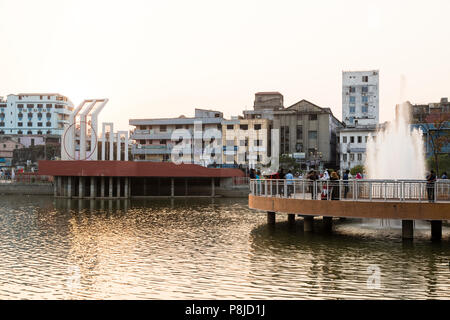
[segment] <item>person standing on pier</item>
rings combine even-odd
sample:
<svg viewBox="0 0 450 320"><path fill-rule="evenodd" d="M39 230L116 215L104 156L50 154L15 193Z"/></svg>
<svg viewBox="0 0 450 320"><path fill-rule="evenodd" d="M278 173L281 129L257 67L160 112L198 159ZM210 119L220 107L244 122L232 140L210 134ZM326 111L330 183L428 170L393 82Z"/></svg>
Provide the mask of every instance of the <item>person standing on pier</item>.
<svg viewBox="0 0 450 320"><path fill-rule="evenodd" d="M429 175L426 177L427 183L427 193L429 202L434 202L434 187L436 180L436 175L434 171L435 170L431 170Z"/></svg>
<svg viewBox="0 0 450 320"><path fill-rule="evenodd" d="M293 181L294 177L290 169L287 174L285 176L287 188L287 197L289 198L293 192Z"/></svg>
<svg viewBox="0 0 450 320"><path fill-rule="evenodd" d="M347 196L349 190L348 183L350 170L347 169L344 174L343 176L344 184L344 199L348 197Z"/></svg>

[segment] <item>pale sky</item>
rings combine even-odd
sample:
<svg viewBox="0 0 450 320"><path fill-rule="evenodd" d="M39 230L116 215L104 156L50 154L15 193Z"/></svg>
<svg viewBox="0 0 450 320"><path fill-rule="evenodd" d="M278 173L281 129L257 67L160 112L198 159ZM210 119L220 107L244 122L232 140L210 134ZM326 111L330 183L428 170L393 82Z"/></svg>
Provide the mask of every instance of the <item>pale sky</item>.
<svg viewBox="0 0 450 320"><path fill-rule="evenodd" d="M255 91L280 91L284 96L286 107L302 99L306 99L323 107L330 107L337 118L341 120L341 70L380 69L380 121L392 119L395 104L404 99L416 103L438 102L441 97L450 97L450 0L392 1L340 1L192 0L163 0L159 1L139 0L116 1L84 0L69 1L53 0L0 0L0 96L23 92L56 92L66 95L77 105L84 98L110 98L100 121L113 121L121 129L128 129L128 118L176 117L181 114L192 117L195 107L221 110L228 117L241 114L243 110L252 108ZM404 94L400 88L402 76L405 80Z"/></svg>

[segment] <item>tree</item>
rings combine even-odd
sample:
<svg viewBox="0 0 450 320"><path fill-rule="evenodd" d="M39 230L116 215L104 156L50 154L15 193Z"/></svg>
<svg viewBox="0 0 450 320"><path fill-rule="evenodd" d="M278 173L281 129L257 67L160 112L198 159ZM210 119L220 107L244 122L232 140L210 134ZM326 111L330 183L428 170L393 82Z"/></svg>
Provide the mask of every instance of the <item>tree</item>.
<svg viewBox="0 0 450 320"><path fill-rule="evenodd" d="M365 167L362 165L357 165L353 167L350 171L351 175L354 176L358 173L359 173L363 174L365 171Z"/></svg>
<svg viewBox="0 0 450 320"><path fill-rule="evenodd" d="M425 118L426 123L422 124L427 133L427 143L430 143L432 155L434 159L434 166L437 174L439 177L439 155L442 154L443 148L450 143L449 128L450 117L450 113L446 112L441 112L437 113L431 113Z"/></svg>

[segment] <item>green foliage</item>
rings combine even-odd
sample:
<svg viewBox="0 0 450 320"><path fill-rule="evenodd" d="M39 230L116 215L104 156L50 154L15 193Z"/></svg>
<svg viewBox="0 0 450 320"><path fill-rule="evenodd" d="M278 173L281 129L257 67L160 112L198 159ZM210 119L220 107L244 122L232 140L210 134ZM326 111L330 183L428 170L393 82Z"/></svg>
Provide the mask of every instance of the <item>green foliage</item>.
<svg viewBox="0 0 450 320"><path fill-rule="evenodd" d="M435 157L433 156L428 157L427 162L427 164L428 170L434 169L433 170L438 173L439 176L441 176L443 172L447 172L448 175L450 172L450 154L446 153L448 154L439 154L438 157L439 168L439 172L437 172Z"/></svg>
<svg viewBox="0 0 450 320"><path fill-rule="evenodd" d="M351 168L350 172L352 176L354 176L358 173L359 173L363 174L365 171L365 169L363 165L358 165L356 166L352 168Z"/></svg>
<svg viewBox="0 0 450 320"><path fill-rule="evenodd" d="M293 158L287 155L281 155L279 158L280 167L286 170L290 170L299 171L300 169L300 164L296 162L297 161Z"/></svg>

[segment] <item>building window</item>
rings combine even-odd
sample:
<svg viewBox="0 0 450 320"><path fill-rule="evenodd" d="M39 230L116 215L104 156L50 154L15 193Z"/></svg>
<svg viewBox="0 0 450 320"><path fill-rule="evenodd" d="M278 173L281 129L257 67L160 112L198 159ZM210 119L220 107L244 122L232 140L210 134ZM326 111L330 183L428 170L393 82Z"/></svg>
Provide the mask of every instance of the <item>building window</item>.
<svg viewBox="0 0 450 320"><path fill-rule="evenodd" d="M350 161L354 161L354 154L352 153L350 153Z"/></svg>
<svg viewBox="0 0 450 320"><path fill-rule="evenodd" d="M159 129L160 132L166 132L167 130L167 126L165 125L161 125Z"/></svg>
<svg viewBox="0 0 450 320"><path fill-rule="evenodd" d="M354 143L354 136L351 136L350 139L350 143Z"/></svg>
<svg viewBox="0 0 450 320"><path fill-rule="evenodd" d="M4 127L5 126L5 122L0 122L0 127Z"/></svg>
<svg viewBox="0 0 450 320"><path fill-rule="evenodd" d="M362 136L358 136L357 139L358 143L362 143Z"/></svg>
<svg viewBox="0 0 450 320"><path fill-rule="evenodd" d="M368 103L369 97L367 96L362 96L362 102L364 103Z"/></svg>
<svg viewBox="0 0 450 320"><path fill-rule="evenodd" d="M317 120L317 114L310 114L309 116L309 120L314 121L312 120Z"/></svg>
<svg viewBox="0 0 450 320"><path fill-rule="evenodd" d="M356 88L352 86L349 87L349 92L351 93L355 93L356 92Z"/></svg>
<svg viewBox="0 0 450 320"><path fill-rule="evenodd" d="M20 129L18 132L18 134L22 134L23 133Z"/></svg>
<svg viewBox="0 0 450 320"><path fill-rule="evenodd" d="M364 113L368 113L368 106L362 106L362 112Z"/></svg>
<svg viewBox="0 0 450 320"><path fill-rule="evenodd" d="M246 124L241 124L240 126L240 130L248 130L248 125Z"/></svg>
<svg viewBox="0 0 450 320"><path fill-rule="evenodd" d="M354 96L350 96L349 101L351 104L355 104L356 102L356 97Z"/></svg>
<svg viewBox="0 0 450 320"><path fill-rule="evenodd" d="M227 125L226 128L228 130L233 130L234 129L234 125Z"/></svg>
<svg viewBox="0 0 450 320"><path fill-rule="evenodd" d="M362 82L368 82L368 76L362 76Z"/></svg>
<svg viewBox="0 0 450 320"><path fill-rule="evenodd" d="M47 112L49 113L46 113L47 120L48 119L52 118L51 117L51 113Z"/></svg>
<svg viewBox="0 0 450 320"><path fill-rule="evenodd" d="M38 127L42 127L42 122L39 122L37 123Z"/></svg>
<svg viewBox="0 0 450 320"><path fill-rule="evenodd" d="M37 115L40 120L42 117L42 113L39 112Z"/></svg>
<svg viewBox="0 0 450 320"><path fill-rule="evenodd" d="M38 131L37 133L38 135L42 135L42 131Z"/></svg>
<svg viewBox="0 0 450 320"><path fill-rule="evenodd" d="M52 104L46 104L46 108L49 109L53 108L52 107Z"/></svg>
<svg viewBox="0 0 450 320"><path fill-rule="evenodd" d="M255 124L254 126L254 130L261 130L261 124Z"/></svg>
<svg viewBox="0 0 450 320"><path fill-rule="evenodd" d="M35 139L31 139L31 146L34 146L35 144Z"/></svg>
<svg viewBox="0 0 450 320"><path fill-rule="evenodd" d="M27 104L27 108L34 108L34 105L32 104Z"/></svg>
<svg viewBox="0 0 450 320"><path fill-rule="evenodd" d="M46 121L46 126L49 127L51 127L51 123L49 120L47 123Z"/></svg>
<svg viewBox="0 0 450 320"><path fill-rule="evenodd" d="M302 140L303 138L303 130L301 125L297 125L296 136L297 134L297 140Z"/></svg>
<svg viewBox="0 0 450 320"><path fill-rule="evenodd" d="M49 130L48 129L47 134L51 134L51 131Z"/></svg>
<svg viewBox="0 0 450 320"><path fill-rule="evenodd" d="M350 123L353 123L354 121L354 117L350 117L349 120Z"/></svg>
<svg viewBox="0 0 450 320"><path fill-rule="evenodd" d="M26 133L31 135L32 133L32 131L26 131L28 132Z"/></svg>
<svg viewBox="0 0 450 320"><path fill-rule="evenodd" d="M25 106L23 104L19 104L16 106L20 109L21 109Z"/></svg>
<svg viewBox="0 0 450 320"><path fill-rule="evenodd" d="M362 154L360 153L357 154L357 159L358 161L362 161Z"/></svg>
<svg viewBox="0 0 450 320"><path fill-rule="evenodd" d="M343 161L346 162L347 160L347 155L345 152L343 155Z"/></svg>
<svg viewBox="0 0 450 320"><path fill-rule="evenodd" d="M362 89L362 93L368 93L368 87L367 86L363 86Z"/></svg>
<svg viewBox="0 0 450 320"><path fill-rule="evenodd" d="M369 142L368 141L368 136L365 136L365 143Z"/></svg>
<svg viewBox="0 0 450 320"><path fill-rule="evenodd" d="M43 104L39 104L38 103L37 108L43 108Z"/></svg>
<svg viewBox="0 0 450 320"><path fill-rule="evenodd" d="M30 111L28 114L28 118L30 119L34 116L33 115Z"/></svg>
<svg viewBox="0 0 450 320"><path fill-rule="evenodd" d="M254 140L254 146L262 146L262 140Z"/></svg>
<svg viewBox="0 0 450 320"><path fill-rule="evenodd" d="M28 127L32 127L32 122L28 122L27 125Z"/></svg>
<svg viewBox="0 0 450 320"><path fill-rule="evenodd" d="M309 131L309 135L308 133L309 139L317 139L317 131Z"/></svg>
<svg viewBox="0 0 450 320"><path fill-rule="evenodd" d="M349 112L351 113L355 113L355 108L356 107L352 106L349 108Z"/></svg>
<svg viewBox="0 0 450 320"><path fill-rule="evenodd" d="M343 136L342 139L343 137L343 143L347 143L347 136Z"/></svg>
<svg viewBox="0 0 450 320"><path fill-rule="evenodd" d="M22 127L23 125L23 123L22 122L18 122L18 127Z"/></svg>

